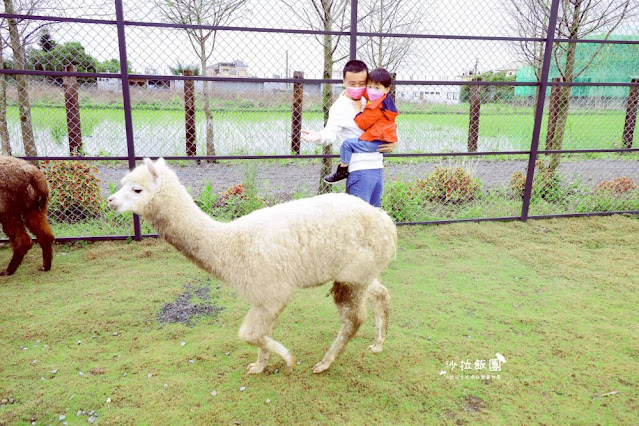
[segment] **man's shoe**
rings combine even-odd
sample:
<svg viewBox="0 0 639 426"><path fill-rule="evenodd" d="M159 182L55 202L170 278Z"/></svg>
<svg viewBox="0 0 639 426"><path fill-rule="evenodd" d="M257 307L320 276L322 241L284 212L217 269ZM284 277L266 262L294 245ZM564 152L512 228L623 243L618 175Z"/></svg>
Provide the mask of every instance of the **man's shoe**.
<svg viewBox="0 0 639 426"><path fill-rule="evenodd" d="M336 171L336 172L324 178L324 181L329 184L334 184L338 182L347 178L349 174L348 170L348 166L344 167L340 166L339 165Z"/></svg>

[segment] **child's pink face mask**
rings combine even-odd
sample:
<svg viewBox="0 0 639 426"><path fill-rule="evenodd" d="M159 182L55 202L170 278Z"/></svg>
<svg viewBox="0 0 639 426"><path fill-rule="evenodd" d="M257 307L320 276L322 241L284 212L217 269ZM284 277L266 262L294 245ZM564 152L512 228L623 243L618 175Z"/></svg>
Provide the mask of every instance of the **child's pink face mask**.
<svg viewBox="0 0 639 426"><path fill-rule="evenodd" d="M348 87L346 88L346 92L350 98L357 100L360 99L363 95L363 94L366 89L366 87L356 88L352 88Z"/></svg>
<svg viewBox="0 0 639 426"><path fill-rule="evenodd" d="M370 101L374 101L384 96L385 92L381 90L370 88L372 89L367 89L367 94Z"/></svg>

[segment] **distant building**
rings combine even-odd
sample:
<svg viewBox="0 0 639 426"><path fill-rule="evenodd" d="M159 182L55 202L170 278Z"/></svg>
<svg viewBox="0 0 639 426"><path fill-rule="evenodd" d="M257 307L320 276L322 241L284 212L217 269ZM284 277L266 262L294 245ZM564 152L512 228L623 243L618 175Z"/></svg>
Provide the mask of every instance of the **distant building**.
<svg viewBox="0 0 639 426"><path fill-rule="evenodd" d="M515 62L494 70L493 69L493 73L502 73L507 77L516 77L517 74L520 67L522 67L524 64L520 62Z"/></svg>
<svg viewBox="0 0 639 426"><path fill-rule="evenodd" d="M121 79L117 78L111 78L97 77L97 84L98 90L118 92L121 91L122 86Z"/></svg>
<svg viewBox="0 0 639 426"><path fill-rule="evenodd" d="M129 87L147 90L169 90L171 87L171 80L169 79L160 77L151 79L141 78L129 78ZM120 78L105 78L99 77L97 80L97 86L99 90L118 92L122 90L122 83Z"/></svg>
<svg viewBox="0 0 639 426"><path fill-rule="evenodd" d="M452 85L448 86L444 85L428 85L424 86L410 85L402 85L400 86L396 86L395 96L397 100L416 103L456 104L460 102L460 85Z"/></svg>
<svg viewBox="0 0 639 426"><path fill-rule="evenodd" d="M206 68L206 76L215 77L220 77L243 78L250 77L248 73L248 65L240 60L236 60L232 62L219 62L211 66Z"/></svg>

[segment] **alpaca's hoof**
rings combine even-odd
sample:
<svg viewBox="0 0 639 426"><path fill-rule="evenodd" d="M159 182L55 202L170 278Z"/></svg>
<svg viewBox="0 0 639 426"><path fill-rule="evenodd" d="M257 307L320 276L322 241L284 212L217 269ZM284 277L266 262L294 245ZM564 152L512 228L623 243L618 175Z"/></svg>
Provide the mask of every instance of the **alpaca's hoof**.
<svg viewBox="0 0 639 426"><path fill-rule="evenodd" d="M4 270L0 271L0 276L6 276L10 275L7 270Z"/></svg>
<svg viewBox="0 0 639 426"><path fill-rule="evenodd" d="M289 353L290 358L287 361L287 365L290 370L293 370L295 366L295 357L290 354Z"/></svg>
<svg viewBox="0 0 639 426"><path fill-rule="evenodd" d="M369 350L373 353L379 353L383 351L383 347L382 344L376 344L368 346L368 350Z"/></svg>
<svg viewBox="0 0 639 426"><path fill-rule="evenodd" d="M252 363L247 366L248 374L258 374L262 373L265 367L264 365L260 365L259 363Z"/></svg>
<svg viewBox="0 0 639 426"><path fill-rule="evenodd" d="M331 363L323 361L322 361L318 363L313 367L313 373L318 374L323 372L329 369Z"/></svg>
<svg viewBox="0 0 639 426"><path fill-rule="evenodd" d="M38 268L38 271L45 272L45 271L49 271L50 269L50 267L46 268L48 267L41 266L43 267Z"/></svg>

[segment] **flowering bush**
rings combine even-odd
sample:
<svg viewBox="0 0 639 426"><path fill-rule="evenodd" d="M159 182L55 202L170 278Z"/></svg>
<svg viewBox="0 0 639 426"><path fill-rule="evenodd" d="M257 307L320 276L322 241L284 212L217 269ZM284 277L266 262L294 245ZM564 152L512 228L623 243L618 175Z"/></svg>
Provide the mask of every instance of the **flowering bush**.
<svg viewBox="0 0 639 426"><path fill-rule="evenodd" d="M540 197L549 201L559 199L560 190L559 179L556 172L549 167L543 160L537 160L535 164L536 170L533 178L532 195L533 198ZM511 195L516 198L523 198L525 189L526 179L526 173L517 170L512 176L510 181L509 188Z"/></svg>
<svg viewBox="0 0 639 426"><path fill-rule="evenodd" d="M264 198L258 195L251 181L232 186L220 193L215 193L211 183L207 182L196 201L202 210L212 215L217 219L224 220L231 220L240 217L260 208L265 207L267 203Z"/></svg>
<svg viewBox="0 0 639 426"><path fill-rule="evenodd" d="M226 205L234 200L240 199L241 200L245 200L247 197L247 192L245 186L242 184L238 184L233 186L222 192L213 205L213 207L221 207Z"/></svg>
<svg viewBox="0 0 639 426"><path fill-rule="evenodd" d="M41 162L41 169L47 178L50 188L49 214L56 220L67 222L75 222L100 216L104 202L99 184L100 180L97 176L99 172L96 167L81 161L47 161Z"/></svg>
<svg viewBox="0 0 639 426"><path fill-rule="evenodd" d="M596 187L595 191L604 191L609 193L613 193L618 196L622 195L630 191L635 190L639 187L634 181L626 177L618 177L611 180L605 181L601 183Z"/></svg>
<svg viewBox="0 0 639 426"><path fill-rule="evenodd" d="M462 167L443 167L439 166L425 179L418 179L413 189L409 191L409 196L420 194L430 201L438 201L442 203L450 203L455 204L473 201L478 196L480 189L480 185L477 179Z"/></svg>

